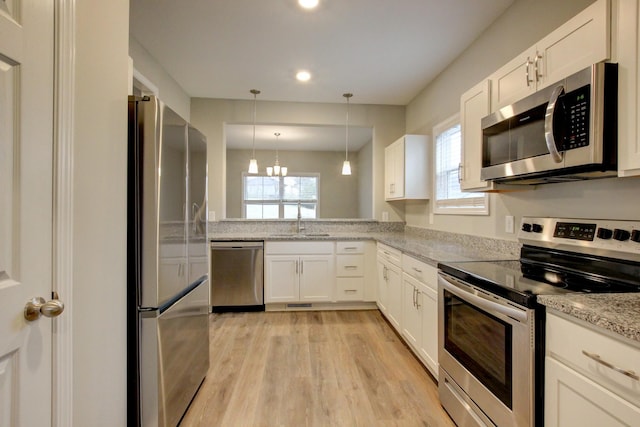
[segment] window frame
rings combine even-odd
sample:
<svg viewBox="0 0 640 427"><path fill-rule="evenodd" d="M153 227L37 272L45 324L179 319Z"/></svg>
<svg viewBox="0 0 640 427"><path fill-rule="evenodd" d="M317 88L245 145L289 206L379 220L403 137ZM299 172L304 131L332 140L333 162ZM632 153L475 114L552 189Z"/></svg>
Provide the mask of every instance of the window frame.
<svg viewBox="0 0 640 427"><path fill-rule="evenodd" d="M274 176L269 177L266 173L251 174L243 171L241 181L242 190L241 213L243 219L247 219L246 213L247 203L252 204L257 204L278 206L278 218L254 218L257 220L271 220L292 219L284 217L284 205L294 203L311 204L315 203L315 208L316 216L312 218L307 217L303 219L317 219L320 211L320 199L321 181L320 173L291 173L284 177L280 176L276 177L280 179L279 191L280 189L280 198L276 199L246 200L246 188L245 181L246 177L259 177L274 178ZM284 178L288 177L300 177L304 178L311 177L316 178L317 182L316 189L317 196L316 199L287 199L283 198L284 184Z"/></svg>
<svg viewBox="0 0 640 427"><path fill-rule="evenodd" d="M438 199L438 180L439 176L438 171L438 136L442 134L446 131L456 126L460 126L460 156L459 164L462 163L464 147L464 142L462 134L462 126L459 112L433 126L433 198L432 209L434 214L463 215L489 215L489 195L485 192L472 192L460 190L463 193L474 194L474 196L458 198L442 199ZM458 183L460 183L460 167L458 167Z"/></svg>

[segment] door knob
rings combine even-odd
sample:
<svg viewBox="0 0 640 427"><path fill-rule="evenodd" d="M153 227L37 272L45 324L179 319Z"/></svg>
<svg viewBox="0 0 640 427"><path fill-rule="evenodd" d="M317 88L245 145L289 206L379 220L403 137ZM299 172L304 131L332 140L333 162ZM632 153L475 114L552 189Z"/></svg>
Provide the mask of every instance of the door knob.
<svg viewBox="0 0 640 427"><path fill-rule="evenodd" d="M59 316L64 310L64 305L58 298L57 292L53 292L53 297L50 301L46 301L41 297L34 297L26 303L24 310L24 315L26 320L31 321L37 320L42 315L50 318Z"/></svg>

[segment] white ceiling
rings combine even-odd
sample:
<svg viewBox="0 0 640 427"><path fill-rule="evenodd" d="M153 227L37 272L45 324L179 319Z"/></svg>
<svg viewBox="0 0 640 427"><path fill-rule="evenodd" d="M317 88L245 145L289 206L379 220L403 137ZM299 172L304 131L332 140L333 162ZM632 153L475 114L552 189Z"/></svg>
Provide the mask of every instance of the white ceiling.
<svg viewBox="0 0 640 427"><path fill-rule="evenodd" d="M274 134L277 132L281 134L277 139L277 150L317 151L345 151L346 135L345 126L273 125L256 125L256 150L268 149L272 150L276 148L276 138ZM225 137L228 148L239 149L253 149L253 129L252 125L226 124L225 129ZM372 128L349 126L349 152L357 151L372 140Z"/></svg>
<svg viewBox="0 0 640 427"><path fill-rule="evenodd" d="M514 0L320 0L320 6L314 11L303 11L294 0L130 0L130 33L161 65L191 97L203 97L237 99L252 99L251 88L262 90L258 100L341 103L345 92L355 93L351 103L406 105L511 4ZM309 70L313 76L311 82L299 83L293 76L301 68Z"/></svg>

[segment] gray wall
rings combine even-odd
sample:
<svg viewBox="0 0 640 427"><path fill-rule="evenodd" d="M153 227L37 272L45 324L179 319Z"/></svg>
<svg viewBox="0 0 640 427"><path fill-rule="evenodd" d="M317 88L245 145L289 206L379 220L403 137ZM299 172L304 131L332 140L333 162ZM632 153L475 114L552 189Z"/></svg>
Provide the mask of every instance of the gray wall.
<svg viewBox="0 0 640 427"><path fill-rule="evenodd" d="M60 294L68 308L62 316L71 316L73 341L71 366L73 370L73 415L68 425L105 427L126 425L126 283L127 139L128 53L128 1L88 2L75 2L76 21L73 34L75 42L74 92L73 161L69 166L73 168L73 252L69 255L73 261L72 293L68 295Z"/></svg>
<svg viewBox="0 0 640 427"><path fill-rule="evenodd" d="M349 157L352 167L352 176L341 176L341 170L344 159L344 152L314 151L279 151L279 158L280 164L288 167L288 175L294 175L298 173L320 173L320 205L319 218L359 218L358 164L358 153L350 153ZM252 150L227 150L226 156L227 170L227 218L242 218L242 173L247 171ZM275 151L256 150L256 157L261 173L265 167L273 164L275 157Z"/></svg>
<svg viewBox="0 0 640 427"><path fill-rule="evenodd" d="M353 172L355 175L357 173L359 186L359 218L374 218L373 207L373 152L373 143L368 143L359 150L358 155L358 167L357 172Z"/></svg>
<svg viewBox="0 0 640 427"><path fill-rule="evenodd" d="M133 38L129 38L129 55L133 61L133 67L158 88L157 96L167 105L175 111L186 120L190 121L190 97L182 88L164 69L148 51Z"/></svg>
<svg viewBox="0 0 640 427"><path fill-rule="evenodd" d="M462 93L592 3L591 0L558 1L554 0L518 0L436 79L429 85L407 106L406 117L407 133L431 134L434 125L459 111L459 98ZM630 178L625 179L611 178L603 180L560 184L550 184L523 191L494 194L490 194L490 216L478 216L434 215L434 224L429 224L430 202L410 203L405 206L405 218L408 225L484 236L496 237L514 240L516 235L504 233L504 215L515 215L517 225L522 215L591 218L640 219L640 204L637 200L640 181Z"/></svg>

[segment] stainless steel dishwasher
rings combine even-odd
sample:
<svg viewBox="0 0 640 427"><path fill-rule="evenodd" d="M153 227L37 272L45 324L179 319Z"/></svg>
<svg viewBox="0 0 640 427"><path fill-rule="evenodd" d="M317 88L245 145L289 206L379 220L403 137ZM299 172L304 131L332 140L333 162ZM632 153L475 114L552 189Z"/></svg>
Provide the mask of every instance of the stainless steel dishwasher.
<svg viewBox="0 0 640 427"><path fill-rule="evenodd" d="M213 312L238 311L264 311L264 263L263 256L265 244L261 241L212 241L211 246L211 285L210 302Z"/></svg>

